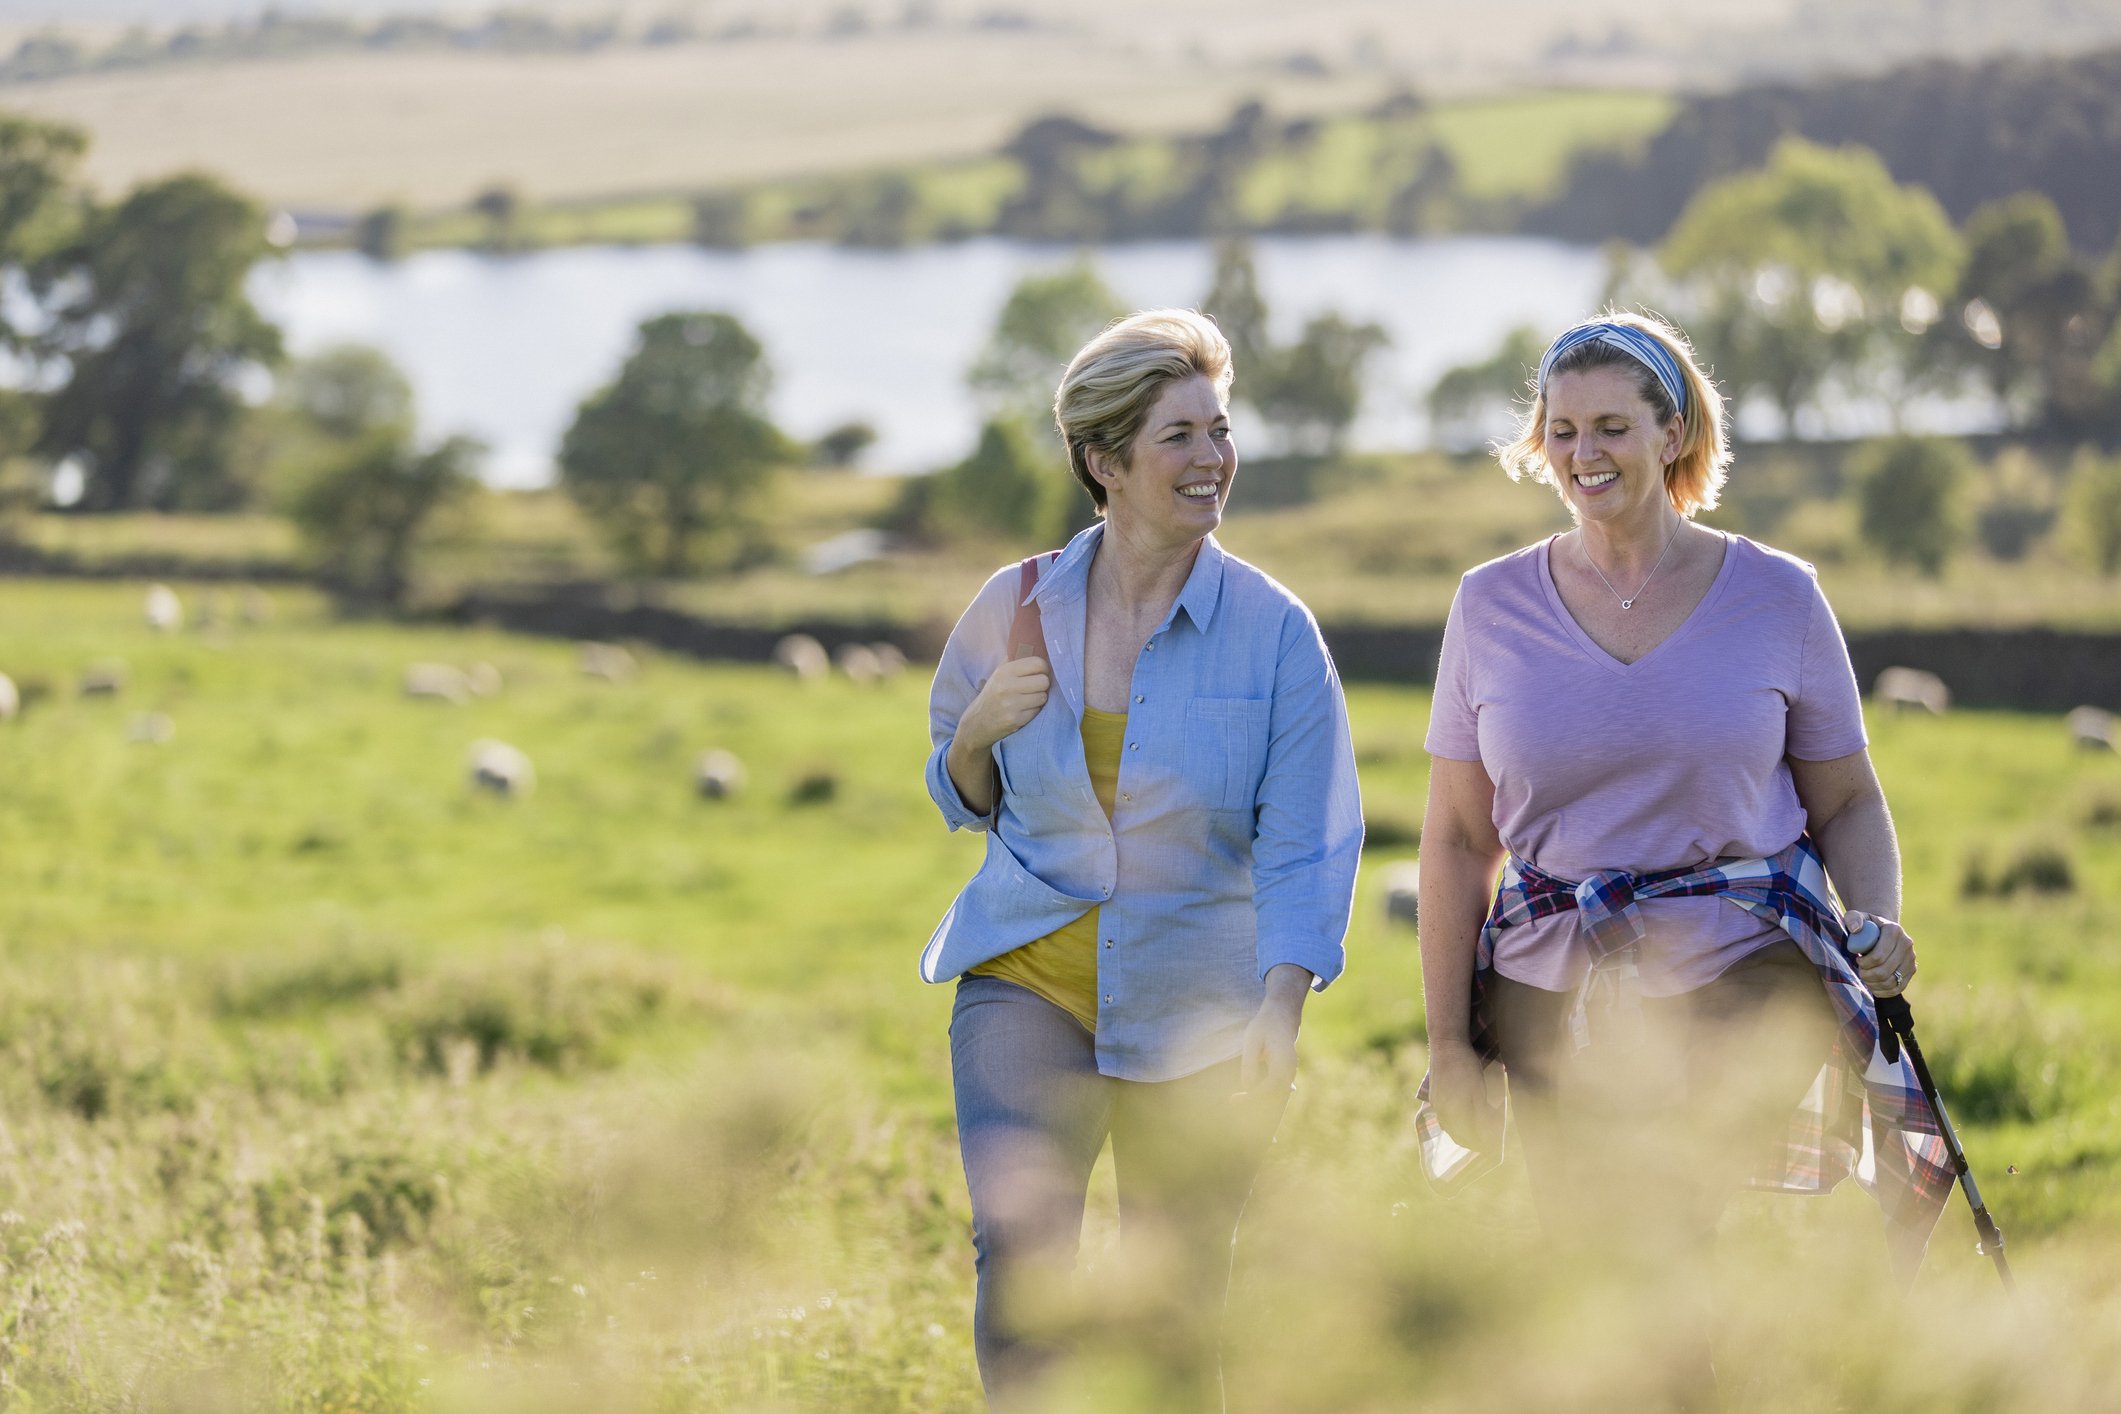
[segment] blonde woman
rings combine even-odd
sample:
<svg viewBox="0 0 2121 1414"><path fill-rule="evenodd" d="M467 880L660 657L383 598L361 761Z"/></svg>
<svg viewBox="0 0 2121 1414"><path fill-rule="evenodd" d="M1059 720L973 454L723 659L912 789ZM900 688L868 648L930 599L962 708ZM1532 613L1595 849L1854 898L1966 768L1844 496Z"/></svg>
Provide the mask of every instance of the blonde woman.
<svg viewBox="0 0 2121 1414"><path fill-rule="evenodd" d="M1553 486L1575 528L1468 572L1449 612L1427 744L1434 761L1422 839L1421 946L1431 1058L1421 1125L1431 1175L1454 1182L1492 1161L1503 1139L1483 1081L1488 1064L1502 1064L1538 1210L1548 1231L1573 1243L1601 1240L1666 1272L1698 1273L1726 1199L1745 1183L1810 1193L1834 1186L1870 1142L1898 1252L1917 1255L1949 1185L1934 1128L1905 1070L1878 1057L1875 997L1898 994L1916 975L1915 948L1900 925L1901 877L1892 819L1869 757L1857 686L1834 614L1802 561L1692 519L1715 504L1729 464L1723 401L1678 329L1654 317L1614 313L1567 330L1544 354L1522 434L1500 453L1508 472ZM1877 919L1883 940L1860 960L1846 953L1846 916ZM1701 1398L1709 1376L1704 1345L1683 1365Z"/></svg>
<svg viewBox="0 0 2121 1414"><path fill-rule="evenodd" d="M1092 1163L1111 1138L1124 1228L1162 1225L1180 1256L1171 1298L1209 1333L1221 1308L1231 1234L1292 1083L1303 1000L1339 975L1361 834L1353 755L1341 688L1313 618L1290 593L1214 541L1239 466L1228 415L1230 347L1211 321L1191 311L1156 310L1115 323L1074 357L1054 402L1073 473L1096 503L1100 519L1062 550L997 572L956 625L933 682L927 786L950 828L986 831L986 859L936 930L921 961L926 980L958 982L950 1035L958 1124L973 1213L977 1294L974 1335L982 1381L996 1402L1026 1387L1053 1352L1026 1330L1026 1294L1071 1270ZM1200 1362L1212 1385L1212 1334Z"/></svg>

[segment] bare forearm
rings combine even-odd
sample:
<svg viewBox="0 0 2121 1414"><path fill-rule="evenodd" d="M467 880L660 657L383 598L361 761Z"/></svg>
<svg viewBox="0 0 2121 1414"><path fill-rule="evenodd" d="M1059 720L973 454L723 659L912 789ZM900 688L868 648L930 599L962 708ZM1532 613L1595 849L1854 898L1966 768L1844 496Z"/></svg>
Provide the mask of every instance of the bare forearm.
<svg viewBox="0 0 2121 1414"><path fill-rule="evenodd" d="M945 755L945 765L951 780L966 808L978 815L985 815L993 810L997 802L998 784L990 746L971 749L962 733L952 743Z"/></svg>
<svg viewBox="0 0 2121 1414"><path fill-rule="evenodd" d="M1316 977L1307 969L1294 963L1280 963L1270 968L1266 974L1264 1006L1287 1015L1300 1018L1305 1002L1311 992Z"/></svg>
<svg viewBox="0 0 2121 1414"><path fill-rule="evenodd" d="M1499 858L1458 847L1446 846L1425 851L1421 861L1419 933L1427 1027L1430 1044L1464 1044L1469 1040L1471 983L1480 930L1488 910Z"/></svg>
<svg viewBox="0 0 2121 1414"><path fill-rule="evenodd" d="M1844 908L1888 919L1900 919L1902 904L1902 875L1896 832L1883 792L1869 792L1851 801L1829 821L1813 823L1812 832L1822 854L1830 878Z"/></svg>

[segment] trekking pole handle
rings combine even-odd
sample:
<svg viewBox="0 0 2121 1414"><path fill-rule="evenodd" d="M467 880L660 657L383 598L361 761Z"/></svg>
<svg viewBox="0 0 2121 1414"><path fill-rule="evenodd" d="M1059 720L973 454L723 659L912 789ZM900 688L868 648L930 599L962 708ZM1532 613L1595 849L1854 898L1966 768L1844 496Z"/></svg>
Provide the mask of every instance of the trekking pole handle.
<svg viewBox="0 0 2121 1414"><path fill-rule="evenodd" d="M1858 956L1866 955L1882 938L1882 930L1876 921L1859 912L1853 912L1848 915L1851 925L1849 929L1848 948L1851 953Z"/></svg>

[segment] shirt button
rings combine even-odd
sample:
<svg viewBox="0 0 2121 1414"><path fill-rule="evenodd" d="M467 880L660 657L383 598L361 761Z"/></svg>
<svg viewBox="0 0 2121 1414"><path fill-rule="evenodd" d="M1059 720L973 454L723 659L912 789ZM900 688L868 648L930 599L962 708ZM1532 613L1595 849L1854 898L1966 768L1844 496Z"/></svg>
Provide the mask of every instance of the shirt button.
<svg viewBox="0 0 2121 1414"><path fill-rule="evenodd" d="M1142 695L1137 695L1133 698L1133 702L1138 705L1143 703L1145 699Z"/></svg>
<svg viewBox="0 0 2121 1414"><path fill-rule="evenodd" d="M1104 946L1107 950L1113 948L1115 941L1109 938L1104 941Z"/></svg>
<svg viewBox="0 0 2121 1414"><path fill-rule="evenodd" d="M1108 1005L1112 1003L1113 999L1109 993L1104 996L1104 1002Z"/></svg>
<svg viewBox="0 0 2121 1414"><path fill-rule="evenodd" d="M1138 741L1129 744L1129 750L1138 750L1139 746Z"/></svg>
<svg viewBox="0 0 2121 1414"><path fill-rule="evenodd" d="M1131 802L1131 793L1122 792L1120 798L1124 801Z"/></svg>

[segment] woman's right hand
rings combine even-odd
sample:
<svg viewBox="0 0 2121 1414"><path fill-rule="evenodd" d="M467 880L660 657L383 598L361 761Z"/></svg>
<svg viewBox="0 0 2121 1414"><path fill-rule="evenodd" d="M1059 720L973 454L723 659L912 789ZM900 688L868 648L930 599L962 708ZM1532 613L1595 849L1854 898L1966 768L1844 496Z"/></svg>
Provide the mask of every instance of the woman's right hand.
<svg viewBox="0 0 2121 1414"><path fill-rule="evenodd" d="M1468 1043L1432 1044L1428 1070L1429 1102L1439 1123L1454 1142L1475 1152L1492 1154L1500 1150L1502 1111L1488 1100L1483 1060Z"/></svg>
<svg viewBox="0 0 2121 1414"><path fill-rule="evenodd" d="M960 718L956 732L957 743L968 752L981 753L1028 724L1046 704L1051 684L1050 670L1045 658L1025 657L1005 662L991 675Z"/></svg>

